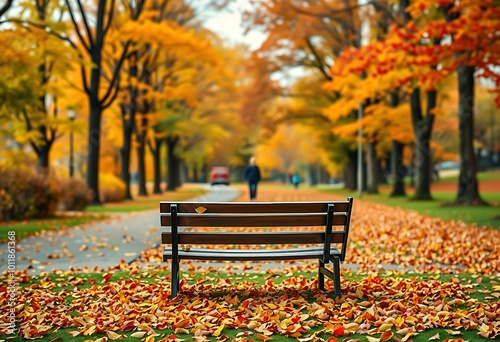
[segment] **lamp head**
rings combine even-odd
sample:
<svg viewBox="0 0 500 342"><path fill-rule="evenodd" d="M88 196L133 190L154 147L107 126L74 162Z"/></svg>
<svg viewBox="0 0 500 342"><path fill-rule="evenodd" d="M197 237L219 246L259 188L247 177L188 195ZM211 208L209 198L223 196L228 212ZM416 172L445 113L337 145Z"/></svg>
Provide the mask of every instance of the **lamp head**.
<svg viewBox="0 0 500 342"><path fill-rule="evenodd" d="M68 109L67 112L68 117L70 120L74 120L76 117L76 111L72 109Z"/></svg>

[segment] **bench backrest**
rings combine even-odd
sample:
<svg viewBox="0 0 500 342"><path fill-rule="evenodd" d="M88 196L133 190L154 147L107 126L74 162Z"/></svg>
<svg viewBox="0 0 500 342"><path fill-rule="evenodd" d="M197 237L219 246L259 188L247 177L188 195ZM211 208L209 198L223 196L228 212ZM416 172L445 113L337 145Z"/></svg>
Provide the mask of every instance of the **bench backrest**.
<svg viewBox="0 0 500 342"><path fill-rule="evenodd" d="M160 202L160 221L162 227L171 227L171 232L162 232L162 243L179 245L246 244L322 244L326 241L342 244L341 251L341 260L344 260L346 250L352 207L352 197L344 201L318 202L176 202ZM178 227L311 227L314 226L324 226L324 231L272 231L245 233L223 232L193 232L187 231L179 232Z"/></svg>

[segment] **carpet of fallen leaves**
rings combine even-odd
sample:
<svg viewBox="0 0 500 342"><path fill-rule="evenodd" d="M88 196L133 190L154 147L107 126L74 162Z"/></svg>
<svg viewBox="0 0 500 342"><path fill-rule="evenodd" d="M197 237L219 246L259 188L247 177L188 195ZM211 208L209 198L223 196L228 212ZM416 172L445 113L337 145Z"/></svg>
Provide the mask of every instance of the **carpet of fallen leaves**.
<svg viewBox="0 0 500 342"><path fill-rule="evenodd" d="M356 201L353 213L349 247L343 272L349 272L345 265L353 264L365 275L358 280L342 278L342 299L333 299L331 291L321 292L316 289L316 280L290 276L284 281L274 284L271 272L263 285L257 286L244 277L238 282L222 278L190 279L188 272L184 272L181 295L170 301L170 279L154 275L157 270L168 270L168 262L156 267L142 267L137 263L130 265L124 262L104 272L101 279L89 288L81 289L82 279L71 275L74 271L53 271L64 276L59 283L44 273L38 284L30 284L26 273L18 272L15 277L29 286L18 291L16 314L23 338L39 338L61 328L73 328L71 336L85 336L101 341L121 339L126 332L133 332L132 337L149 342L175 340L187 333L200 342L212 337L222 341L230 339L224 334L229 329L239 329L238 340L269 340L281 335L305 341L357 341L348 337L352 334L366 335L368 341L411 341L421 332L434 328L443 328L451 335L460 335L463 330L473 330L483 338L496 339L500 337L500 282L493 282L493 290L485 294L484 300L473 299L476 284L460 282L459 275L463 273L473 274L479 280L481 275L496 277L500 276L500 231L426 217L413 212ZM259 201L294 201L331 199L330 195L309 190L295 191L259 189ZM0 334L6 333L8 318L8 278L4 272L0 289ZM400 277L406 270L440 274L454 274L450 282ZM298 265L283 264L283 272L316 271L315 262ZM139 261L152 263L161 260L161 248L144 251ZM129 271L131 278L110 282L110 274L115 270ZM213 266L189 263L187 271L209 272ZM392 277L381 277L375 272L385 267L397 268ZM238 270L240 266L228 265L224 271ZM327 291L333 288L331 281L326 281ZM104 337L92 338L95 333L105 333ZM159 333L165 329L172 329L172 334ZM438 335L429 340L442 340ZM153 282L144 281L155 277Z"/></svg>

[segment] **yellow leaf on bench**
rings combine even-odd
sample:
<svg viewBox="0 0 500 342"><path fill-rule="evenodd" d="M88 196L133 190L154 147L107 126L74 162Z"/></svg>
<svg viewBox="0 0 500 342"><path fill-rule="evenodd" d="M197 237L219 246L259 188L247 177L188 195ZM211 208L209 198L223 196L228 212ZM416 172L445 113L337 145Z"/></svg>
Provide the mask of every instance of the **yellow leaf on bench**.
<svg viewBox="0 0 500 342"><path fill-rule="evenodd" d="M208 209L204 207L198 207L194 209L196 210L195 211L199 214L202 214Z"/></svg>

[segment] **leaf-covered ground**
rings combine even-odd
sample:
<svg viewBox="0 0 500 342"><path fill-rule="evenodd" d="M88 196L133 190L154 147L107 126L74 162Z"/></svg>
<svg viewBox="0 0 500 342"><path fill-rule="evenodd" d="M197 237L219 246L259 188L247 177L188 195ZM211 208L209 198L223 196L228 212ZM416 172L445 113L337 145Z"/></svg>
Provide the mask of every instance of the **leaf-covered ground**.
<svg viewBox="0 0 500 342"><path fill-rule="evenodd" d="M424 217L415 213L356 201L352 221L347 259L342 270L342 299L334 299L330 291L316 291L315 262L282 264L278 269L255 273L263 265L253 264L226 264L225 268L215 269L212 264L183 263L182 292L174 301L170 300L170 282L167 262L152 266L136 263L129 265L123 262L104 273L83 275L73 271L54 271L33 279L20 272L15 275L21 286L16 293L16 316L20 335L26 338L44 338L48 340L143 340L147 341L186 340L280 340L286 337L306 341L375 341L460 340L497 339L500 335L500 231ZM276 190L259 188L259 200L280 201L323 200L332 196L310 190ZM8 277L4 272L0 291L1 333L7 333L8 312ZM158 248L144 252L141 259L153 264L159 260L162 250ZM358 271L353 274L347 266L355 267ZM331 290L333 285L328 281L326 290ZM384 269L395 269L388 273Z"/></svg>

